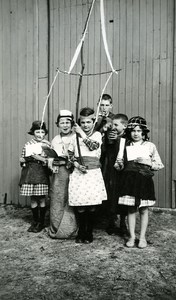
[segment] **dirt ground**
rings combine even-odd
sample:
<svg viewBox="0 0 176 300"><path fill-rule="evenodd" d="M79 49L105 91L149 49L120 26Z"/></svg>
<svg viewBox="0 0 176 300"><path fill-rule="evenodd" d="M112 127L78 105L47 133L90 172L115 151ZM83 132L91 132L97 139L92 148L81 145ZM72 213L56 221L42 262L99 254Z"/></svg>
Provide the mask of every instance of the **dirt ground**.
<svg viewBox="0 0 176 300"><path fill-rule="evenodd" d="M109 236L105 231L105 222L97 223L95 231L95 239L93 243L88 245L80 244L76 244L74 240L53 240L47 236L46 230L36 234L27 232L31 218L31 213L29 208L22 208L0 205L0 241L1 245L0 250L0 299L3 300L23 299L42 300L64 299L69 300L89 300L93 299L98 300L108 300L141 299L145 300L150 299L165 300L176 299L176 211L164 211L158 210L150 211L150 220L148 230L148 248L140 250L136 247L129 249L124 246L124 239L118 235L114 236ZM137 228L137 232L139 232L139 219L138 217Z"/></svg>

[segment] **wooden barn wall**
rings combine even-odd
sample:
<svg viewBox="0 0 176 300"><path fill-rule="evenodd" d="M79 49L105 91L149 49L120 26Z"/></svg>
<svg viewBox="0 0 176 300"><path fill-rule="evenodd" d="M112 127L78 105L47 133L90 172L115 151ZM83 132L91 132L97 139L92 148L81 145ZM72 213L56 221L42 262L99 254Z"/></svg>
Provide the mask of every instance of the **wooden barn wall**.
<svg viewBox="0 0 176 300"><path fill-rule="evenodd" d="M166 168L155 175L155 184L157 201L156 205L162 207L174 207L175 203L171 201L171 140L172 78L173 66L174 0L105 0L105 14L108 45L113 64L115 69L122 69L117 76L115 73L107 88L106 92L111 94L113 98L113 112L125 113L130 117L137 115L145 117L151 130L150 138L156 145ZM81 37L91 0L50 0L50 83L54 77L57 66L61 70L68 70L72 58L77 45ZM85 73L96 73L110 70L102 42L100 23L99 1L97 0L94 7L84 45L84 51ZM78 84L78 77L59 74L50 100L49 109L50 132L52 137L58 132L54 122L60 109L66 108L71 109L75 114L75 107ZM96 108L97 102L107 77L106 75L98 76L83 77L81 93L81 100L80 107L89 106ZM79 58L73 72L78 73L81 69L80 60Z"/></svg>
<svg viewBox="0 0 176 300"><path fill-rule="evenodd" d="M0 60L1 64L0 79L0 164L1 171L0 184L0 202L27 204L27 200L19 197L18 183L20 174L19 159L23 145L29 137L27 133L33 120L41 117L44 101L51 83L56 73L57 66L62 70L68 70L72 58L77 45L81 37L91 0L0 0ZM174 164L175 139L175 119L171 109L176 105L172 102L176 98L173 87L174 63L173 59L174 53L175 15L174 0L104 0L108 46L114 67L121 70L118 75L114 74L105 91L113 96L113 111L125 113L130 117L138 114L146 118L151 131L150 138L156 145L162 158L165 168L155 176L157 206L164 207L175 207L175 198L171 196L171 187ZM59 74L50 98L44 120L49 123L49 140L58 132L55 123L59 109L68 108L75 112L78 83L78 77ZM96 0L85 41L84 46L85 73L97 73L110 70L104 49L101 34L100 21L99 0ZM83 77L80 107L89 106L96 108L97 102L108 75ZM77 73L81 71L80 58L79 58L73 72Z"/></svg>
<svg viewBox="0 0 176 300"><path fill-rule="evenodd" d="M0 203L12 203L16 204L20 202L24 206L26 203L27 199L20 199L18 183L20 174L19 159L23 145L30 137L27 133L31 126L32 121L41 117L41 112L44 101L44 97L47 93L48 87L48 44L47 1L43 0L0 0L0 86L0 166L1 170L0 183Z"/></svg>

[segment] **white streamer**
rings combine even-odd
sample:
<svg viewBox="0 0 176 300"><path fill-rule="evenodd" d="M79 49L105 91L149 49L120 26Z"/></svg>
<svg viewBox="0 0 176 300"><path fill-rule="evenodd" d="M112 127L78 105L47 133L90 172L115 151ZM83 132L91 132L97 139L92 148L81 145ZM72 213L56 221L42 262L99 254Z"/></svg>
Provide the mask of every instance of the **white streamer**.
<svg viewBox="0 0 176 300"><path fill-rule="evenodd" d="M51 92L57 77L60 72L58 68L57 71L53 81L50 88L48 95L47 94L46 99L43 110L41 124L41 129L42 127L42 126L44 122L44 118L45 112L48 102L48 100L50 96Z"/></svg>
<svg viewBox="0 0 176 300"><path fill-rule="evenodd" d="M106 81L101 93L101 94L97 108L96 116L95 120L95 124L97 122L99 113L100 106L103 94L104 94L106 88L109 81L110 80L113 73L114 72L111 72L107 80Z"/></svg>
<svg viewBox="0 0 176 300"><path fill-rule="evenodd" d="M107 41L106 32L105 25L105 21L104 6L104 1L102 0L100 0L100 10L101 22L101 26L103 41L106 54L108 60L111 68L112 70L112 72L118 73L114 68L112 64L111 58L109 52Z"/></svg>
<svg viewBox="0 0 176 300"><path fill-rule="evenodd" d="M90 18L93 8L95 1L96 0L93 0L89 15L88 20L87 18L87 23L85 29L83 33L83 35L77 47L74 55L71 62L68 72L68 74L70 74L77 60L82 47L82 45L84 41L86 35L89 22Z"/></svg>
<svg viewBox="0 0 176 300"><path fill-rule="evenodd" d="M112 75L114 73L118 74L118 71L115 70L112 64L111 58L109 52L107 41L105 25L104 3L104 1L102 0L100 0L100 10L101 22L101 26L103 41L104 46L107 58L111 67L112 71L109 76L102 90L101 94L97 108L96 119L94 125L95 127L95 124L97 121L99 113L100 106L103 94ZM87 30L90 18L93 8L95 1L96 0L93 0L92 3L90 11L82 37L76 49L69 68L68 72L65 71L65 73L70 74L75 65L82 47L85 37L87 33ZM60 72L58 68L56 74L52 83L48 94L46 97L46 99L43 110L42 117L41 127L42 127L44 120L45 111L48 103L49 98L51 93L57 77Z"/></svg>

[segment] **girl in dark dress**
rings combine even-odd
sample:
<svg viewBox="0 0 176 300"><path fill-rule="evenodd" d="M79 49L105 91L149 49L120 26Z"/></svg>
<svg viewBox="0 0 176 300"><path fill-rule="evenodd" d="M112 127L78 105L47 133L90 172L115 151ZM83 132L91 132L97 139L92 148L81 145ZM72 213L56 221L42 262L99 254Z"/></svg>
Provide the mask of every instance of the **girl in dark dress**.
<svg viewBox="0 0 176 300"><path fill-rule="evenodd" d="M148 135L149 130L145 119L139 116L130 119L127 126L127 140L124 153L124 157L122 160L117 154L117 159L115 164L115 168L122 169L120 180L120 187L118 203L122 205L128 205L128 222L130 237L126 244L127 247L133 247L135 243L135 235L136 213L137 209L139 209L140 217L140 234L138 248L145 248L147 245L146 236L146 232L148 224L148 207L155 205L155 200L154 183L152 177L155 171L162 169L164 167L162 163L155 145L148 141Z"/></svg>
<svg viewBox="0 0 176 300"><path fill-rule="evenodd" d="M31 208L33 216L33 221L31 225L28 230L30 232L40 232L44 228L44 224L46 209L46 196L48 195L49 177L49 173L47 165L47 158L42 148L44 146L50 148L50 143L44 139L48 131L47 131L45 123L41 123L41 121L34 121L30 130L27 134L33 135L32 139L24 145L21 156L20 161L22 168L20 182L20 195L25 196L30 196L31 200Z"/></svg>

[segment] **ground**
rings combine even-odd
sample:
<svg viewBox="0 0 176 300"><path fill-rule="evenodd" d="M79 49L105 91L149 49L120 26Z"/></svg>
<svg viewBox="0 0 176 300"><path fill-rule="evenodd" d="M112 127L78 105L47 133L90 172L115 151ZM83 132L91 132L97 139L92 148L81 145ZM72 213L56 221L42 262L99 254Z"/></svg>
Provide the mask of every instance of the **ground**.
<svg viewBox="0 0 176 300"><path fill-rule="evenodd" d="M62 299L67 300L122 300L126 299L145 300L149 299L164 300L176 299L176 214L174 210L170 211L154 210L150 211L150 219L147 238L149 244L147 248L142 250L135 247L132 249L125 247L123 238L117 235L113 236L108 235L105 231L103 223L96 225L94 243L87 245L81 244L77 244L72 240L54 240L48 237L46 230L36 234L27 232L31 218L31 213L29 208L23 208L0 205L0 237L1 243L0 254L0 300L11 300L15 299L24 300L58 300ZM139 218L137 224L137 232L139 232Z"/></svg>

